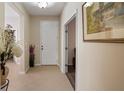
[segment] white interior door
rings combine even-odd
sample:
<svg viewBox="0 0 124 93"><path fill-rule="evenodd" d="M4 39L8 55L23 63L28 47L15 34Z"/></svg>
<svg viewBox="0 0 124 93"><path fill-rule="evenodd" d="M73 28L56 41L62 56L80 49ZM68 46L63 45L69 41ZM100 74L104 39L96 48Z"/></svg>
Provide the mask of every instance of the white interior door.
<svg viewBox="0 0 124 93"><path fill-rule="evenodd" d="M58 59L58 41L57 36L58 38L59 23L58 21L42 21L40 25L41 31L41 45L40 43L41 51L41 64L44 65L56 65L58 62L57 63Z"/></svg>

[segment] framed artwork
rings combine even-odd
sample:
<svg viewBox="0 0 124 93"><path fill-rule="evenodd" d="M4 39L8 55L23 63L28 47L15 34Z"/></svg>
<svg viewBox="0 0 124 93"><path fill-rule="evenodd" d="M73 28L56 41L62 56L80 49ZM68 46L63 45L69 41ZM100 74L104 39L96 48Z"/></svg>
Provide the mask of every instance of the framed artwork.
<svg viewBox="0 0 124 93"><path fill-rule="evenodd" d="M83 39L84 41L107 42L124 42L124 1L123 3L121 2L97 2L91 3L92 2L88 3L84 3L82 7L82 11L83 27Z"/></svg>

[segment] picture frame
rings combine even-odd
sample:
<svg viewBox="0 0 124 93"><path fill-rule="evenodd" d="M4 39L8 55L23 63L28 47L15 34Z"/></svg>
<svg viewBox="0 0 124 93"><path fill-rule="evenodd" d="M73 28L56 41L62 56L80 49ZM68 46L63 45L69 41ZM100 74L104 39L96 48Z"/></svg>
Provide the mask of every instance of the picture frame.
<svg viewBox="0 0 124 93"><path fill-rule="evenodd" d="M82 21L83 29L83 41L88 42L103 42L107 43L105 42L112 43L124 43L124 1L123 3L121 2L96 2L92 3L92 2L89 3L85 2L82 6L82 19L83 23Z"/></svg>

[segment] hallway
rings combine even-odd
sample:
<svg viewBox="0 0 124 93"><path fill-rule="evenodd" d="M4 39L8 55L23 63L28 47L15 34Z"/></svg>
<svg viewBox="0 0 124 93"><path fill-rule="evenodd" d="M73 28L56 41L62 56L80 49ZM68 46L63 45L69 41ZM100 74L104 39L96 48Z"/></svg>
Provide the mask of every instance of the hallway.
<svg viewBox="0 0 124 93"><path fill-rule="evenodd" d="M8 24L12 25L12 23L7 22L5 17L6 11L8 14L8 16L12 17L14 14L8 10L8 13L5 8L7 3L19 16L19 22L20 28L19 30L15 28L12 30L20 31L19 36L21 39L17 40L20 42L15 42L11 44L13 47L10 47L9 51L17 44L17 51L11 52L15 57L16 53L18 57L22 59L16 62L22 64L19 66L10 62L7 63L7 67L9 67L9 73L8 78L10 82L8 89L8 91L69 91L74 91L73 86L75 86L75 91L120 91L124 90L124 29L124 2L115 3L117 2L108 2L110 3L102 2L91 3L80 1L82 2L45 2L45 7L43 2L12 2L8 2L2 1L4 2L0 2L0 9L1 13L0 18L0 46L0 55L6 59L0 61L2 65L9 59L9 55L11 51L8 52L8 46L4 44L7 37L2 35L6 30L4 25L10 23ZM68 32L69 28L65 26L75 17L75 28L71 27L71 31L75 29L75 34L75 39L65 40L68 36ZM67 46L71 42L75 40L75 45L72 49L72 52L69 53L69 49ZM69 66L73 66L76 70L72 70L69 74L69 79L67 78L66 73ZM31 63L30 59L32 55L34 67L30 69L30 63ZM72 55L72 59L69 64L69 56ZM8 18L10 20L16 24L12 18ZM53 25L52 21L53 22L57 22L57 24ZM104 5L105 10L101 8ZM10 36L16 37L10 33ZM8 29L8 32L13 31ZM29 47L34 45L34 48ZM69 80L72 81L70 84ZM94 30L92 33L92 28Z"/></svg>
<svg viewBox="0 0 124 93"><path fill-rule="evenodd" d="M26 73L28 74L20 74L19 72L18 65L14 63L10 62L8 62L7 65L9 68L10 69L9 76L8 75L10 82L9 89L7 90L12 91L73 91L73 89L70 83L65 74L61 73L61 72L57 66L39 66L32 68L30 68L28 72Z"/></svg>

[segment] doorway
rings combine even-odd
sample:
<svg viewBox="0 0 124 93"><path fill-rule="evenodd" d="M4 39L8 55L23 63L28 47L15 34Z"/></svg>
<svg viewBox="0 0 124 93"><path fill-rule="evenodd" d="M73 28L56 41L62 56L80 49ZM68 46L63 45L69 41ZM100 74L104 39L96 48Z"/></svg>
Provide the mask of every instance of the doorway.
<svg viewBox="0 0 124 93"><path fill-rule="evenodd" d="M40 48L41 52L40 50L41 56L40 55L41 59L40 57L41 60L41 64L44 65L57 65L58 63L58 37L59 25L59 21L49 20L51 21L41 21L40 26L41 32L40 39L41 43L40 46L41 50Z"/></svg>
<svg viewBox="0 0 124 93"><path fill-rule="evenodd" d="M24 23L22 22L24 22L22 14L19 13L19 11L16 6L12 3L5 3L5 25L4 23L5 27L8 25L10 25L11 26L13 30L15 30L14 34L15 38L15 42L18 44L19 44L23 51L24 51L24 32L23 34L24 28L23 30L24 26L23 27ZM8 64L10 65L11 63L11 67L15 65L17 66L19 74L20 73L25 73L24 67L25 69L24 64L24 52L23 52L22 56L18 58L13 56L13 60L9 62L12 62Z"/></svg>
<svg viewBox="0 0 124 93"><path fill-rule="evenodd" d="M66 61L66 65L65 63L66 69L66 74L68 78L74 89L75 89L75 78L76 72L75 74L76 70L75 72L76 66L76 17L74 17L66 24L65 28L66 26L65 36L66 34L65 38L66 36L65 40L66 44L66 49L65 47L66 53L65 51L66 55L65 53L66 58L65 56Z"/></svg>

